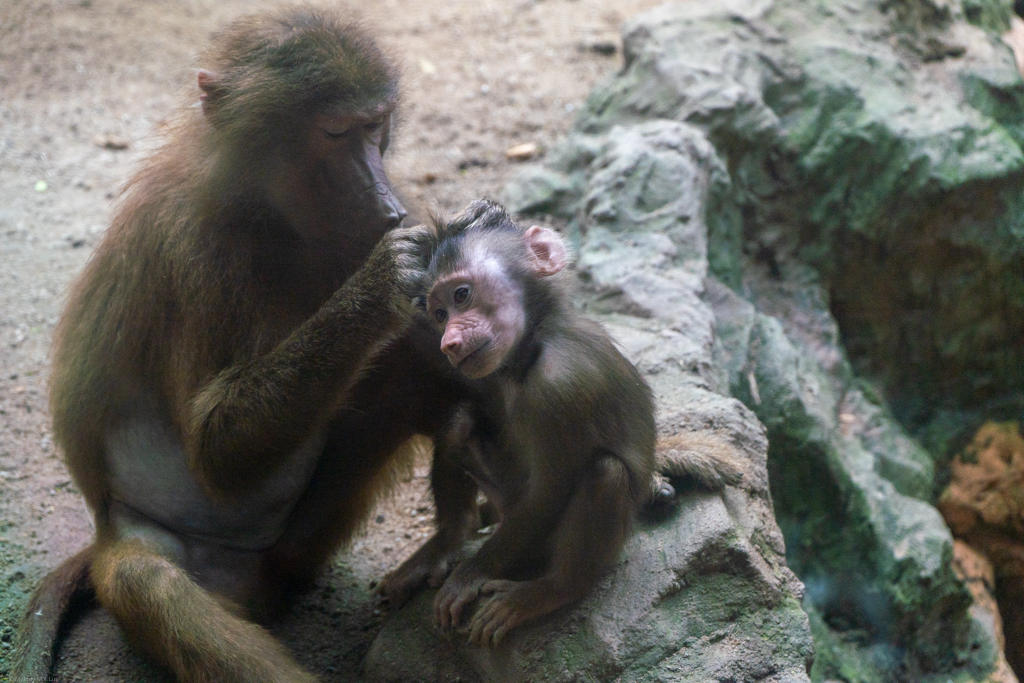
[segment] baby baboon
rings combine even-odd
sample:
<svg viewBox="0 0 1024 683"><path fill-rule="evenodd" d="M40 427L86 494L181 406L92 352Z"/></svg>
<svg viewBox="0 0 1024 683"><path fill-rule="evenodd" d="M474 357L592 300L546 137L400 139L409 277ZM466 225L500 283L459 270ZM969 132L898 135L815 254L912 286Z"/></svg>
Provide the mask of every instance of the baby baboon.
<svg viewBox="0 0 1024 683"><path fill-rule="evenodd" d="M399 605L424 581L441 586L435 601L436 616L444 629L458 625L466 607L480 596L490 596L469 620L471 641L494 646L513 628L581 598L619 555L636 514L667 481L654 477L656 436L651 393L643 378L598 325L579 317L553 277L567 265L567 250L556 232L536 226L522 231L499 204L479 199L453 220L437 224L420 305L443 334L440 347L452 365L476 383L481 400L459 406L435 447L432 482L437 510L437 534L384 581L381 591ZM676 458L665 463L671 473L701 475L702 482L720 485L715 476L733 482L732 461L720 464L715 456L681 447L685 439L674 443ZM497 528L475 556L459 565L445 581L459 547L480 524L477 494L481 490L500 513Z"/></svg>

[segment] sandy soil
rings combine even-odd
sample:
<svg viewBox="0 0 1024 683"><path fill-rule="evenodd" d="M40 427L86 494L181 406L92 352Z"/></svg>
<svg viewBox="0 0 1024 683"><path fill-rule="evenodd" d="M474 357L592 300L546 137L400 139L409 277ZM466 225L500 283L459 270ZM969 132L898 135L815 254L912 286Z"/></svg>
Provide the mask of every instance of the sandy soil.
<svg viewBox="0 0 1024 683"><path fill-rule="evenodd" d="M13 633L28 591L44 573L89 542L91 519L51 440L46 401L49 342L69 281L78 273L104 231L121 185L158 141L163 121L182 103L194 98L195 56L213 29L240 14L271 4L259 1L0 0L0 679L4 679ZM543 150L565 132L595 80L621 65L621 49L610 55L594 48L617 43L622 21L658 0L419 0L340 3L363 17L403 67L404 107L387 169L415 216L429 208L455 210L476 196L495 195L520 163L505 158L507 148L532 141ZM370 594L370 586L429 535L432 508L425 484L426 463L422 463L370 519L365 533L331 565L318 585L275 630L301 662L331 681L359 680L359 664L384 615ZM60 680L167 680L130 651L113 621L100 610L91 610L73 628L60 660Z"/></svg>

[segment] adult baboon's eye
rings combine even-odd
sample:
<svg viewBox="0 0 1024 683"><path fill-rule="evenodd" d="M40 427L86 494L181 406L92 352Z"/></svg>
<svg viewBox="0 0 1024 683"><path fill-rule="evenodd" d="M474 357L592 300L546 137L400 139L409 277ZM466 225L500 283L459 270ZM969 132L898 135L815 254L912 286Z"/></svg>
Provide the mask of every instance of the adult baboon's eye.
<svg viewBox="0 0 1024 683"><path fill-rule="evenodd" d="M453 299L456 305L460 305L464 303L468 300L470 292L470 288L468 285L464 285L457 288L453 294Z"/></svg>
<svg viewBox="0 0 1024 683"><path fill-rule="evenodd" d="M348 126L343 128L329 129L324 129L325 136L330 139L338 139L344 137L348 132Z"/></svg>
<svg viewBox="0 0 1024 683"><path fill-rule="evenodd" d="M378 119L372 120L365 124L364 129L367 132L372 133L380 129L384 121L383 117Z"/></svg>
<svg viewBox="0 0 1024 683"><path fill-rule="evenodd" d="M447 312L443 309L437 309L434 314L434 316L438 323L444 323L447 317Z"/></svg>

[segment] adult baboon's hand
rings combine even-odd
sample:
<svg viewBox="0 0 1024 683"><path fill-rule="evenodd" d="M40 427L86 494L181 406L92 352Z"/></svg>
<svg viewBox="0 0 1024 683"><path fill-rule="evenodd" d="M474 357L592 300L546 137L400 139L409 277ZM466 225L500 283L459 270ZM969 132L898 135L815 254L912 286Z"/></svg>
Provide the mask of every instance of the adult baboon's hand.
<svg viewBox="0 0 1024 683"><path fill-rule="evenodd" d="M381 275L393 308L403 314L411 314L415 307L417 299L421 296L426 265L430 230L425 224L416 226L395 228L384 235L371 254L365 267L371 273Z"/></svg>

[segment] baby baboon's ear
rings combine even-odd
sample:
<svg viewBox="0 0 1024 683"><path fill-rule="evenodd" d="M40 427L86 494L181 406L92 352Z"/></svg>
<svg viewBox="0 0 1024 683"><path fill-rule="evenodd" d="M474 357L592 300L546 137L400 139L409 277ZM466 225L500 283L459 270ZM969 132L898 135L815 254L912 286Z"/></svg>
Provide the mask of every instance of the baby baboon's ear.
<svg viewBox="0 0 1024 683"><path fill-rule="evenodd" d="M567 264L567 250L561 237L552 230L538 226L532 226L526 231L524 236L532 261L533 272L540 277L548 277L560 272Z"/></svg>

